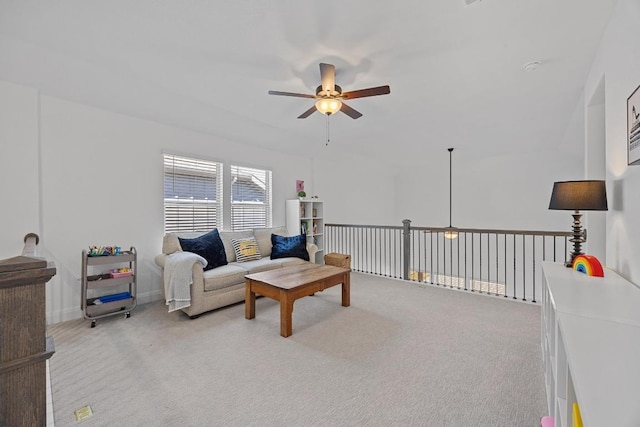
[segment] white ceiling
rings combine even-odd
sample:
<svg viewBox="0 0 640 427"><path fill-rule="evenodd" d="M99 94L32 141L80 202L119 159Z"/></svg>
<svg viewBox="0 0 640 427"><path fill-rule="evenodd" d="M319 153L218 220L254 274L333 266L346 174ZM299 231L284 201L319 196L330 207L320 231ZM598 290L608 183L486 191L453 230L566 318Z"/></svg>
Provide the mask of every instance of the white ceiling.
<svg viewBox="0 0 640 427"><path fill-rule="evenodd" d="M467 6L465 0L346 1L254 0L109 0L0 0L0 79L40 88L42 93L148 119L209 133L222 138L297 153L313 153L325 148L326 118L317 112L304 120L295 118L313 105L310 99L270 96L268 90L312 93L319 84L319 62L336 64L336 82L346 91L390 84L391 95L357 99L347 103L365 115L356 121L340 113L330 118L331 144L343 150L404 164L450 146L475 151L502 153L559 146L581 95L583 85L616 0L483 0ZM522 65L536 59L543 64L533 72L525 72Z"/></svg>

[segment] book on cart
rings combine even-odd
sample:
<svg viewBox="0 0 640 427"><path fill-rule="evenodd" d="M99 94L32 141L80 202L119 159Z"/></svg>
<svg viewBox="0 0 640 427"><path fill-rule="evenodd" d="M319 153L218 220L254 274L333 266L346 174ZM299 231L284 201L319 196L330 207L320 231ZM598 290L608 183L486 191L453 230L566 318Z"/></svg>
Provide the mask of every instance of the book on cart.
<svg viewBox="0 0 640 427"><path fill-rule="evenodd" d="M131 293L127 292L120 292L122 293L111 294L98 297L94 299L92 303L95 305L104 304L111 302L128 299L132 297Z"/></svg>

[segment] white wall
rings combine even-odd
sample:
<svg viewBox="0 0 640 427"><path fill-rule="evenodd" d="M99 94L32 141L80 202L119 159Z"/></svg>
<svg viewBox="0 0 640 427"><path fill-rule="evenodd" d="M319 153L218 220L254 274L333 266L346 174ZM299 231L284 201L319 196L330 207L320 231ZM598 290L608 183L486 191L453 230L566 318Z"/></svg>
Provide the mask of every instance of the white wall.
<svg viewBox="0 0 640 427"><path fill-rule="evenodd" d="M0 224L4 258L20 254L24 233L31 231L41 231L40 254L56 262L57 274L47 285L47 317L49 324L80 316L80 285L81 251L91 245L135 246L139 254L138 273L138 293L141 303L162 298L161 273L152 260L161 250L163 231L163 151L219 160L230 163L273 169L274 225L284 225L284 200L295 197L295 179L312 180L311 160L251 147L216 137L160 124L46 96L39 96L36 90L2 83L0 101L2 116L2 193L19 206L19 211L8 210ZM38 148L40 146L42 185L38 188ZM41 222L38 221L38 196L41 192ZM9 149L14 161L3 154ZM24 180L15 177L28 174Z"/></svg>
<svg viewBox="0 0 640 427"><path fill-rule="evenodd" d="M605 100L605 85L603 79L598 89L591 99L585 103L586 110L585 143L585 179L606 179L606 161ZM586 212L583 222L588 231L585 253L595 256L606 266L606 214L602 212Z"/></svg>
<svg viewBox="0 0 640 427"><path fill-rule="evenodd" d="M479 150L455 149L453 153L453 194L452 225L463 228L481 228L570 231L573 220L570 212L547 210L554 181L580 179L584 176L584 155L585 122L584 99L576 99L575 111L561 140L553 141L553 148L529 152L525 155L505 153L488 157ZM315 188L311 190L326 202L327 222L353 224L402 225L402 219L410 219L414 226L447 226L449 222L449 152L445 149L431 152L422 167L405 169L376 164L366 157L358 158L341 152L336 143L314 158Z"/></svg>
<svg viewBox="0 0 640 427"><path fill-rule="evenodd" d="M479 228L570 231L572 219L568 212L548 211L548 205L554 180L580 179L582 175L581 157L558 150L529 153L525 156L505 154L500 156L483 157L457 149L453 151L452 184L452 225L461 228ZM449 226L449 154L446 149L439 153L434 153L429 163L420 170L404 172L398 177L396 191L396 224L404 218L411 219L414 226Z"/></svg>
<svg viewBox="0 0 640 427"><path fill-rule="evenodd" d="M381 225L402 225L394 223L395 197L395 171L389 169L388 165L383 165L366 158L359 158L341 151L339 145L333 144L320 152L313 158L314 180L314 187L311 195L315 194L324 201L325 219L326 223Z"/></svg>
<svg viewBox="0 0 640 427"><path fill-rule="evenodd" d="M640 84L640 56L638 52L638 42L640 38L640 3L636 0L619 0L601 43L598 54L586 83L585 90L585 99L591 99L604 78L605 96L606 174L609 209L607 213L607 242L606 255L607 265L636 284L640 283L640 221L640 198L637 193L640 186L640 166L627 166L626 111L626 101L629 96Z"/></svg>
<svg viewBox="0 0 640 427"><path fill-rule="evenodd" d="M23 247L23 237L30 232L40 233L39 225L38 156L38 116L38 104L37 92L33 89L0 81L0 184L1 188L0 229L0 259L5 259L21 254Z"/></svg>

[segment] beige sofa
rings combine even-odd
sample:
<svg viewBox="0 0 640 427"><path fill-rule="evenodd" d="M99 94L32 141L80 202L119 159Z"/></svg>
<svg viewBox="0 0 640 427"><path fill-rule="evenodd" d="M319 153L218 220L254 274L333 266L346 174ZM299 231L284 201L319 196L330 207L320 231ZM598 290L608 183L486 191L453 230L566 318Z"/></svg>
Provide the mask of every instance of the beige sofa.
<svg viewBox="0 0 640 427"><path fill-rule="evenodd" d="M245 296L244 275L307 262L299 258L283 258L271 260L270 256L272 251L271 234L288 236L286 227L275 227L235 232L219 231L220 237L223 243L228 264L210 270L204 271L202 264L194 261L193 270L193 282L191 286L191 297L190 306L180 309L192 319L205 312L228 305L244 301ZM155 257L155 261L163 270L168 256L173 253L182 250L178 237L185 238L194 238L206 233L199 232L185 232L183 233L168 233L164 236L162 254ZM245 238L255 236L262 259L243 262L237 262L235 251L230 240ZM310 262L314 262L317 246L313 244L307 244Z"/></svg>

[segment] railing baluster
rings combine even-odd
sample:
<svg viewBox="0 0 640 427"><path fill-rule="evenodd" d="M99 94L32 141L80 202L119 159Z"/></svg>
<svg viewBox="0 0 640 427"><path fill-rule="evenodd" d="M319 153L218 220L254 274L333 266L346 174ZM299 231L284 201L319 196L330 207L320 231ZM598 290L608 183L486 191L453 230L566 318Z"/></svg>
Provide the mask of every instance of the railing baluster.
<svg viewBox="0 0 640 427"><path fill-rule="evenodd" d="M474 276L475 268L475 242L474 244L475 237L475 233L472 233L471 238L471 288L471 292L475 292L474 280L475 274Z"/></svg>
<svg viewBox="0 0 640 427"><path fill-rule="evenodd" d="M393 260L392 267L393 277L397 279L397 237L396 232L394 229L392 233L393 239L392 238L393 246Z"/></svg>
<svg viewBox="0 0 640 427"><path fill-rule="evenodd" d="M532 236L533 244L532 250L533 250L532 262L532 266L533 280L532 279L533 287L532 302L534 303L536 302L535 295L535 271L536 267L535 256L535 236Z"/></svg>
<svg viewBox="0 0 640 427"><path fill-rule="evenodd" d="M464 254L465 252L464 259L464 289L467 290L468 290L467 285L467 234L465 231L464 235L465 237L465 249Z"/></svg>
<svg viewBox="0 0 640 427"><path fill-rule="evenodd" d="M507 267L507 234L504 234L504 279L505 293L504 297L507 298L508 296L508 292Z"/></svg>
<svg viewBox="0 0 640 427"><path fill-rule="evenodd" d="M436 285L440 286L440 264L439 253L440 255L439 244L440 240L439 237L440 233L439 232L436 236Z"/></svg>
<svg viewBox="0 0 640 427"><path fill-rule="evenodd" d="M451 239L449 240L450 258L450 288L453 288L453 240Z"/></svg>
<svg viewBox="0 0 640 427"><path fill-rule="evenodd" d="M381 275L382 259L382 248L383 250L381 230L380 229L376 229L376 233L378 240L378 246L377 250L378 254L378 264L377 271L378 269L378 274Z"/></svg>
<svg viewBox="0 0 640 427"><path fill-rule="evenodd" d="M384 243L382 247L383 249L383 255L380 259L387 260L388 260L388 256L387 237L387 231L389 230L384 229L382 232ZM383 274L386 278L388 271L388 262L384 262L383 264L384 268L384 274Z"/></svg>
<svg viewBox="0 0 640 427"><path fill-rule="evenodd" d="M516 267L517 263L516 258L517 254L516 249L516 234L514 234L513 237L513 288L514 294L513 299L517 299L516 294L516 281L517 283L516 276Z"/></svg>
<svg viewBox="0 0 640 427"><path fill-rule="evenodd" d="M498 233L495 233L495 246L496 252L495 250L496 268L496 296L500 295L499 294L499 281L500 283L499 276L499 254L498 256L499 248L498 237Z"/></svg>
<svg viewBox="0 0 640 427"><path fill-rule="evenodd" d="M526 237L527 236L523 235L523 260L522 264L523 274L523 301L526 301L526 251L526 247L525 245L526 241Z"/></svg>
<svg viewBox="0 0 640 427"><path fill-rule="evenodd" d="M479 233L479 245L478 243L479 251L479 292L482 293L482 272L483 260L482 253L483 255L482 248L482 233Z"/></svg>
<svg viewBox="0 0 640 427"><path fill-rule="evenodd" d="M456 244L457 242L457 286L459 290L460 288L460 238L458 238ZM457 235L460 237L461 236L461 232Z"/></svg>
<svg viewBox="0 0 640 427"><path fill-rule="evenodd" d="M433 258L433 232L429 232L430 238L430 283L434 285L434 277Z"/></svg>

